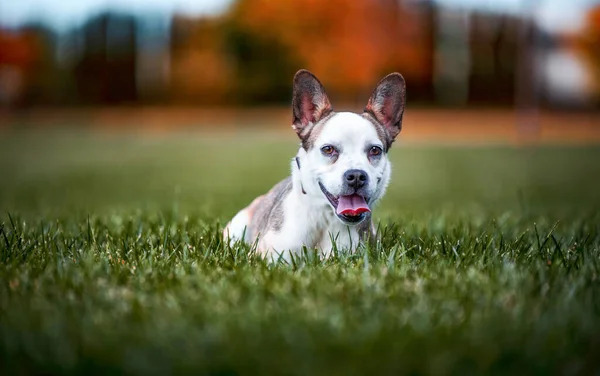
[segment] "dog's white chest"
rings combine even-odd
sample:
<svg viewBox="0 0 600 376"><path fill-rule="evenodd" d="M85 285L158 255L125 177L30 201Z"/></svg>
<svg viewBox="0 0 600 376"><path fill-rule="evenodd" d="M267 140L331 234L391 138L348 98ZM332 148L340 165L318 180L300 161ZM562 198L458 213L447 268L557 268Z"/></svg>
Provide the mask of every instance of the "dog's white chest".
<svg viewBox="0 0 600 376"><path fill-rule="evenodd" d="M326 257L330 255L334 247L341 249L354 251L359 243L359 235L356 227L346 226L334 217L328 207L313 207L292 193L284 201L284 218L282 227L277 231L270 231L260 238L258 245L258 251L267 256L273 256L277 254L277 250L287 250L295 254L300 254L304 247L318 249L321 254Z"/></svg>

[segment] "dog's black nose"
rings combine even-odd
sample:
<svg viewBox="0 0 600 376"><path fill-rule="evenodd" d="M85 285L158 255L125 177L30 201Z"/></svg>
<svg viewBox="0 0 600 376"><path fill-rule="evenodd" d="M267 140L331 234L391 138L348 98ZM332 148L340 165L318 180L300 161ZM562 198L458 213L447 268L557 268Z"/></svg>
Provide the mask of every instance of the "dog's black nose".
<svg viewBox="0 0 600 376"><path fill-rule="evenodd" d="M356 189L363 187L367 183L368 179L368 174L363 170L353 169L345 172L344 175L344 179L347 185Z"/></svg>

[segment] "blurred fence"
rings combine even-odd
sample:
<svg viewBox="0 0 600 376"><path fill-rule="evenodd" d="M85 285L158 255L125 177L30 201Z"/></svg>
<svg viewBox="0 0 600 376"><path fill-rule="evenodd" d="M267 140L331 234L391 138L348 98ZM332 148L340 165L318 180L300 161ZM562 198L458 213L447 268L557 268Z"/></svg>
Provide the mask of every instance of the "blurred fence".
<svg viewBox="0 0 600 376"><path fill-rule="evenodd" d="M442 7L431 1L365 0L293 1L237 0L223 14L198 18L179 14L166 16L108 13L98 14L70 32L58 32L44 25L29 25L16 29L0 29L0 106L15 108L34 106L180 105L231 106L288 103L291 96L291 80L295 70L308 68L320 78L335 101L355 105L366 100L377 80L388 72L399 71L406 77L409 102L440 106L528 106L598 108L600 101L600 6L590 12L585 29L576 35L551 34L537 27L526 14L518 16Z"/></svg>

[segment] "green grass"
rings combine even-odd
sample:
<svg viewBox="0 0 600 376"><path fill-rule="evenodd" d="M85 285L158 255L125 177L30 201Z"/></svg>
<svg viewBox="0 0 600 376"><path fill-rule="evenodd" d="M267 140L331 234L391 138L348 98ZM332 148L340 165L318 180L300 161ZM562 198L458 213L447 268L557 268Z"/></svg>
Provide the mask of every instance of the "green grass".
<svg viewBox="0 0 600 376"><path fill-rule="evenodd" d="M269 265L240 245L229 249L220 241L219 228L242 207L286 175L296 147L295 136L239 135L235 137L187 135L156 137L43 133L0 134L0 374L80 373L160 375L185 373L220 375L255 374L281 375L520 374L593 374L600 370L600 193L600 148L539 147L535 148L490 147L464 148L395 145L390 154L394 165L393 183L375 215L382 229L381 243L352 255L343 252L324 262L309 253L292 265Z"/></svg>

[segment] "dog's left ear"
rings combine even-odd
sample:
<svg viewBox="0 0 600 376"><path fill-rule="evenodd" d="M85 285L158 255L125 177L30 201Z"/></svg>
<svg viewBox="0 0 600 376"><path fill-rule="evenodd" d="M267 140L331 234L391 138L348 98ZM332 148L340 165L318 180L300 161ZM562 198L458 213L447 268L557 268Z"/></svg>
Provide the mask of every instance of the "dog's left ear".
<svg viewBox="0 0 600 376"><path fill-rule="evenodd" d="M306 131L311 131L306 127L311 124L314 124L332 112L332 108L327 95L320 81L310 72L306 70L299 70L294 77L293 86L293 99L292 103L293 111L293 128L302 140L306 135Z"/></svg>
<svg viewBox="0 0 600 376"><path fill-rule="evenodd" d="M400 132L402 127L402 120L405 104L405 81L402 75L398 73L391 73L382 79L378 84L369 100L367 105L364 111L374 117L385 128L389 138L388 143L391 144Z"/></svg>

